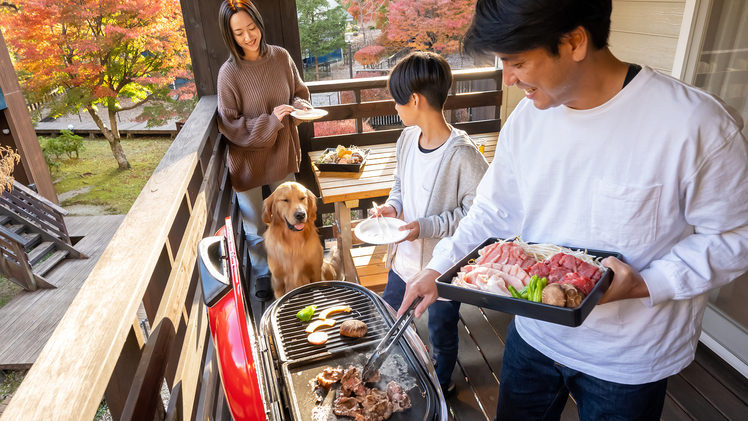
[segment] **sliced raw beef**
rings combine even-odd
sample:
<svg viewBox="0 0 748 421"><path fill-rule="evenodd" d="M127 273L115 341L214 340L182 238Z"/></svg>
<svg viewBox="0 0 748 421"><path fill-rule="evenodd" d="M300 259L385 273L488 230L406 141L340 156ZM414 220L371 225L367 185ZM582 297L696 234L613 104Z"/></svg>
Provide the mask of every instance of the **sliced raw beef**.
<svg viewBox="0 0 748 421"><path fill-rule="evenodd" d="M529 276L536 275L547 278L549 283L559 282L569 273L573 273L577 272L595 281L599 280L601 276L600 269L573 256L562 253L558 253L547 260L538 263L527 270Z"/></svg>
<svg viewBox="0 0 748 421"><path fill-rule="evenodd" d="M599 268L590 264L580 260L578 263L578 268L577 272L584 276L586 276L596 282L601 278L602 274Z"/></svg>
<svg viewBox="0 0 748 421"><path fill-rule="evenodd" d="M527 270L527 273L531 276L537 275L540 278L546 277L547 278L550 273L550 267L547 266L545 262L538 262Z"/></svg>
<svg viewBox="0 0 748 421"><path fill-rule="evenodd" d="M587 295L591 292L595 285L595 281L586 276L580 274L576 272L566 274L559 284L570 284L576 287L586 295Z"/></svg>
<svg viewBox="0 0 748 421"><path fill-rule="evenodd" d="M568 268L564 267L552 267L548 276L547 277L549 283L553 283L558 282L563 279L565 275L572 272Z"/></svg>

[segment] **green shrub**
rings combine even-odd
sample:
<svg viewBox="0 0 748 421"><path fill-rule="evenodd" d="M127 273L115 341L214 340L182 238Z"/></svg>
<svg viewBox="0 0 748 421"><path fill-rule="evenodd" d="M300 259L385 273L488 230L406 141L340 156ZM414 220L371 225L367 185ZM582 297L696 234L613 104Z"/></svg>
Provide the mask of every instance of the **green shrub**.
<svg viewBox="0 0 748 421"><path fill-rule="evenodd" d="M59 170L60 164L58 160L60 154L64 153L64 150L62 150L58 141L54 138L47 139L46 142L43 137L39 136L38 139L40 143L44 157L46 163L50 171L53 169Z"/></svg>
<svg viewBox="0 0 748 421"><path fill-rule="evenodd" d="M72 153L75 153L76 158L79 158L79 152L85 150L82 137L74 134L70 130L65 129L61 130L61 135L57 138L57 142L58 142L63 152L67 154L69 158L72 158Z"/></svg>

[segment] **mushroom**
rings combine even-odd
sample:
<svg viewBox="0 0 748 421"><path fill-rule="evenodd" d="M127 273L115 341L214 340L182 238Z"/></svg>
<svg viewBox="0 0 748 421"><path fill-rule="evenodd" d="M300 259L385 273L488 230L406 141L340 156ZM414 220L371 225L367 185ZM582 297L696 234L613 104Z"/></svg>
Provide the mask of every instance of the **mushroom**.
<svg viewBox="0 0 748 421"><path fill-rule="evenodd" d="M561 286L566 296L566 301L567 307L574 308L578 307L581 303L585 297L585 294L582 292L575 286L571 284L562 284Z"/></svg>
<svg viewBox="0 0 748 421"><path fill-rule="evenodd" d="M359 320L347 320L341 324L340 329L340 334L344 336L355 338L360 338L367 334L368 329L367 325L363 322Z"/></svg>
<svg viewBox="0 0 748 421"><path fill-rule="evenodd" d="M546 286L542 291L542 303L563 307L566 306L567 297L563 290L562 286L556 283L551 283Z"/></svg>

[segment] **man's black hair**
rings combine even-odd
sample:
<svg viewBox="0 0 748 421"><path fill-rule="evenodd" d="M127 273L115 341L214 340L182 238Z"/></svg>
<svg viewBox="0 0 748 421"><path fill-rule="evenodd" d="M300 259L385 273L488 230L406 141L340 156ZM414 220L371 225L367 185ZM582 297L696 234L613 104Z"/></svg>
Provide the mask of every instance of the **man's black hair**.
<svg viewBox="0 0 748 421"><path fill-rule="evenodd" d="M541 47L545 48L554 56L558 56L558 46L562 37L581 25L588 31L593 48L598 50L607 46L610 31L612 0L477 0L474 18L465 36L464 45L467 52L475 54L490 54L494 53L515 54Z"/></svg>
<svg viewBox="0 0 748 421"><path fill-rule="evenodd" d="M401 105L405 105L410 101L410 97L415 93L423 95L430 106L437 110L442 110L447 98L453 80L450 66L444 58L434 53L418 51L410 54L403 59L393 68L388 81L388 89L394 100Z"/></svg>

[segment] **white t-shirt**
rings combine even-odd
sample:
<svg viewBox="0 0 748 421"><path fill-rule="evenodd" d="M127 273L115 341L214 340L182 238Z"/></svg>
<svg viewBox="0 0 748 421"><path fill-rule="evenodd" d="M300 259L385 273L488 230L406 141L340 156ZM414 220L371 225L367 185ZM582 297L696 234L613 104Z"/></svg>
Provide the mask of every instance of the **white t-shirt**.
<svg viewBox="0 0 748 421"><path fill-rule="evenodd" d="M405 153L409 154L406 160L410 164L405 168L398 168L401 183L410 186L407 190L409 194L402 196L402 217L404 222L408 223L426 216L428 202L445 151L449 142L455 135L455 130L453 129L449 139L438 148L427 153L422 152L419 148L420 127L406 133L412 137L411 146ZM398 244L397 251L394 258L393 267L394 272L406 282L420 271L425 262L421 262L422 258L422 239L417 239L413 241L405 241Z"/></svg>
<svg viewBox="0 0 748 421"><path fill-rule="evenodd" d="M743 122L738 113L711 95L646 67L610 101L594 109L576 110L563 106L541 111L525 98L511 115L500 133L496 156L477 190L476 200L454 235L439 242L427 267L442 273L488 236L507 238L521 233L523 240L619 252L624 261L640 272L650 292L650 298L623 300L596 306L581 326L573 328L517 316L517 332L533 347L559 363L604 380L627 384L641 384L659 380L679 372L693 360L709 290L726 284L748 270L748 147L741 133Z"/></svg>

